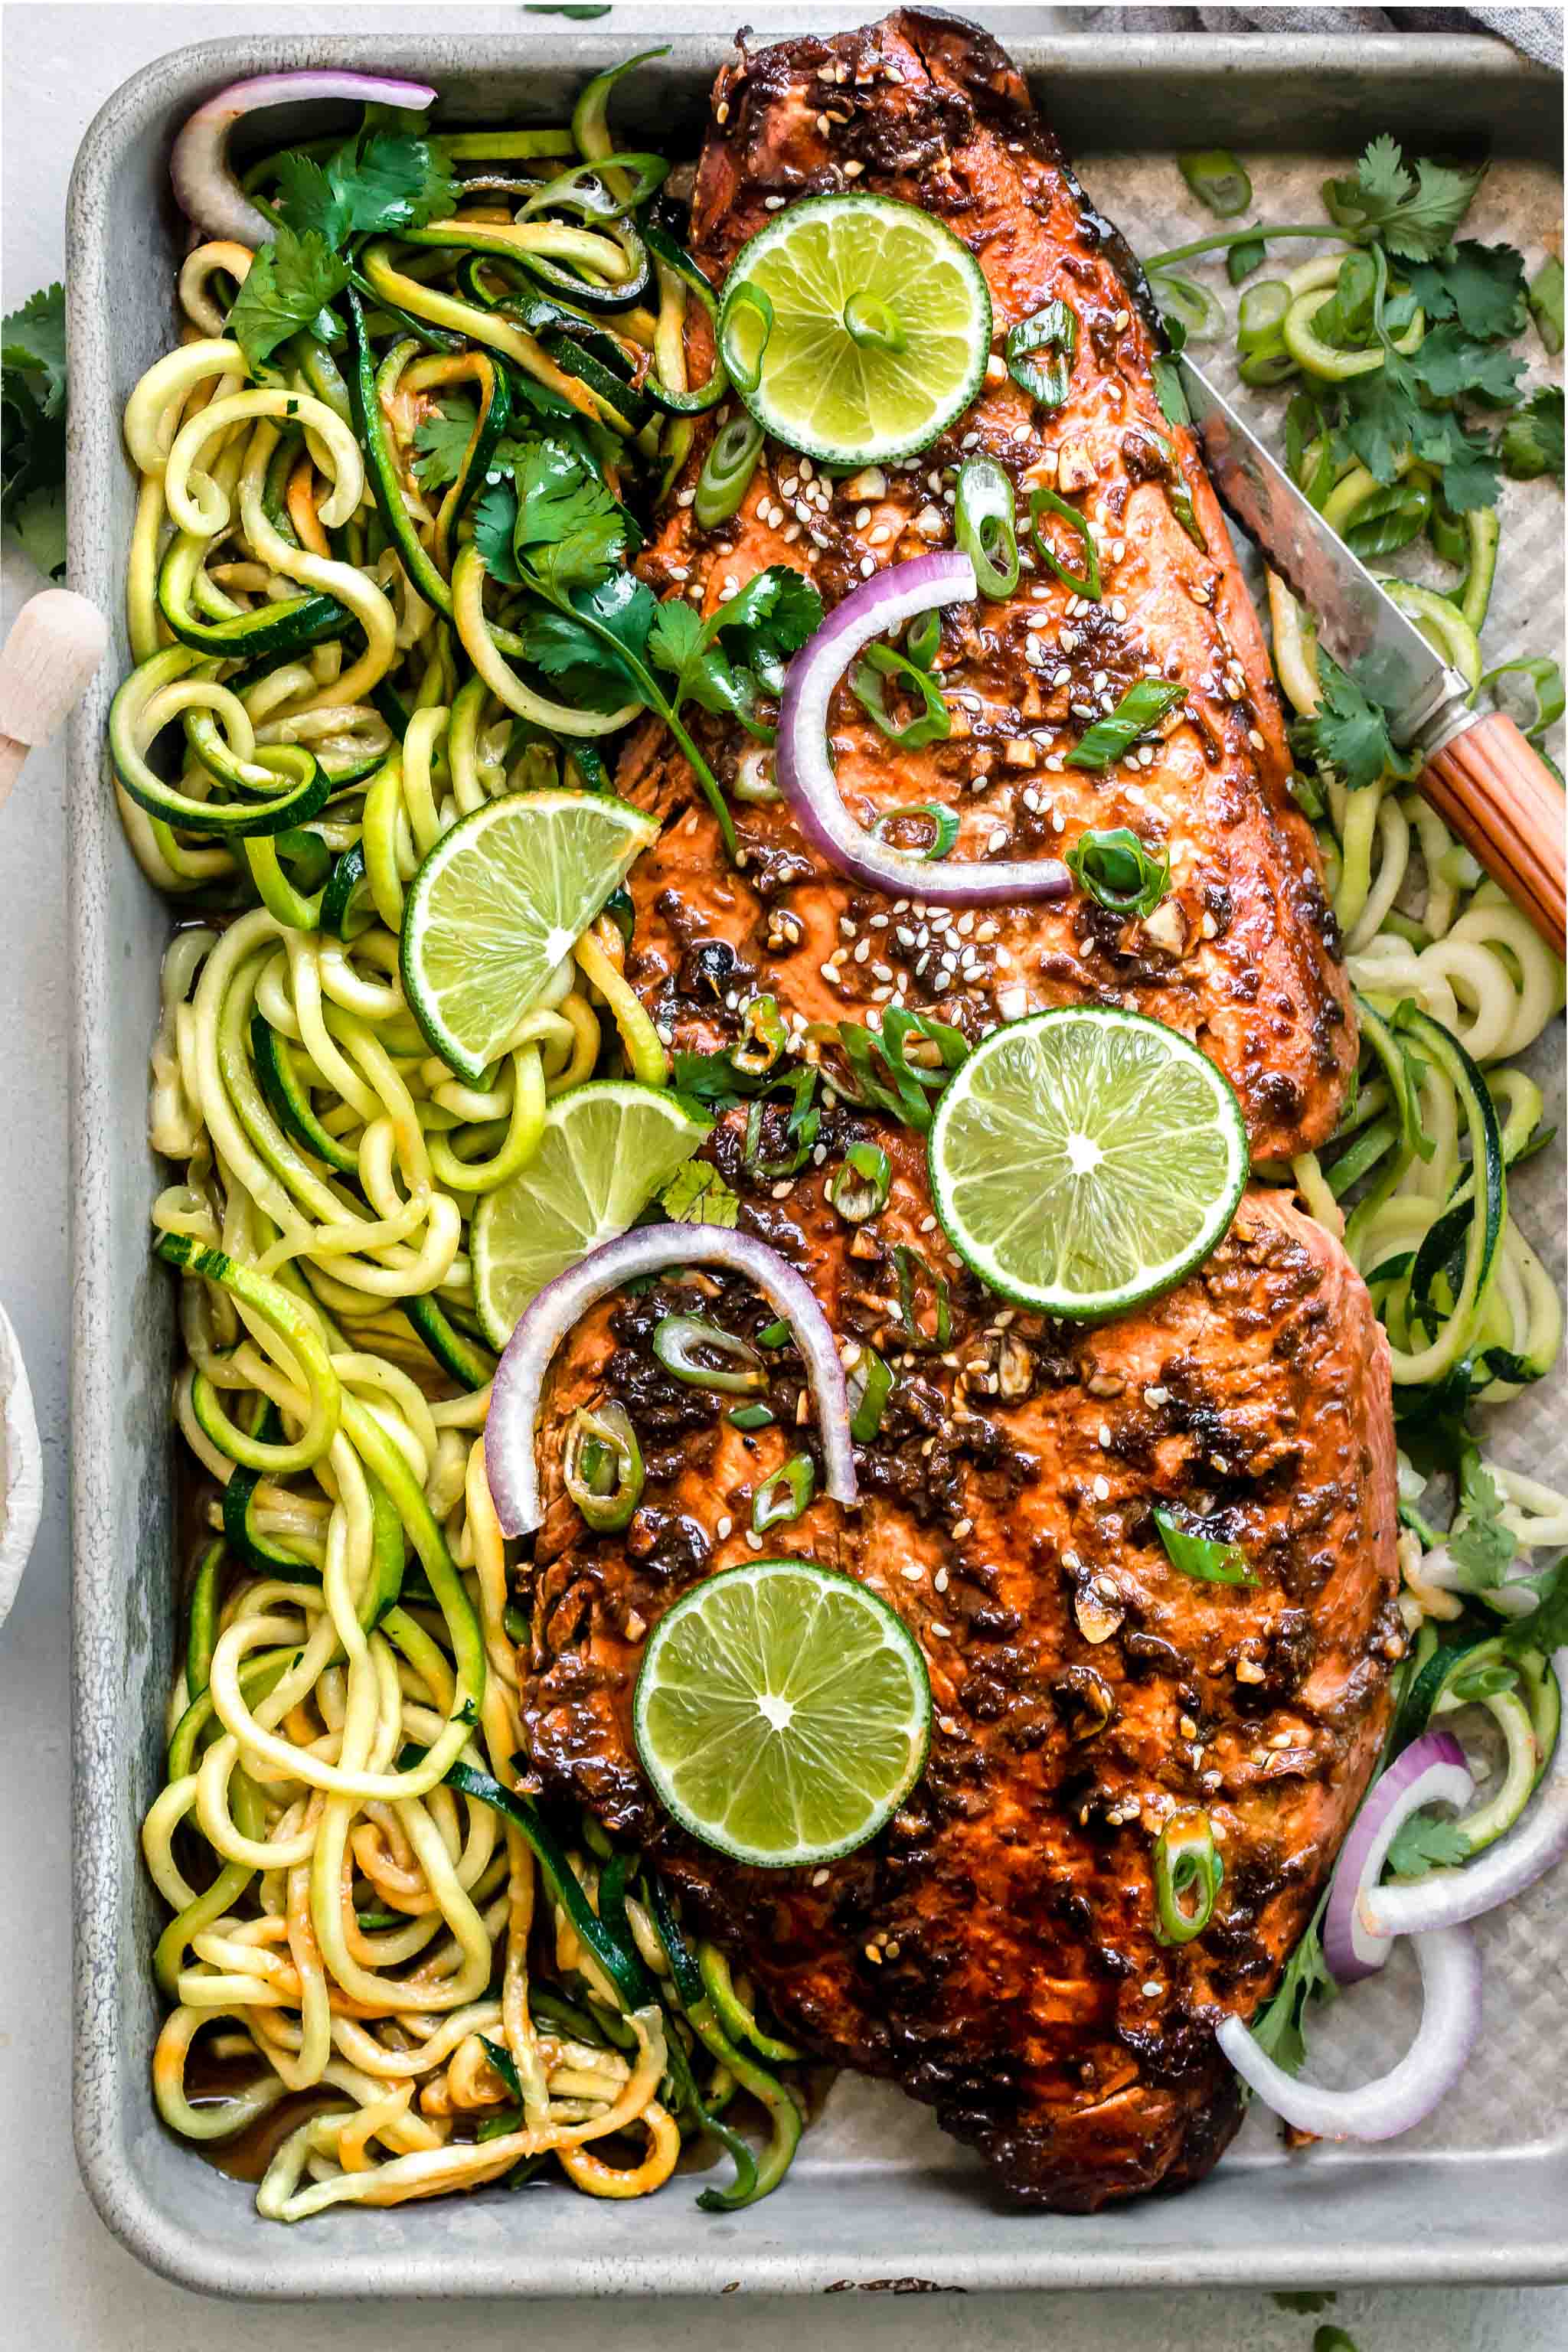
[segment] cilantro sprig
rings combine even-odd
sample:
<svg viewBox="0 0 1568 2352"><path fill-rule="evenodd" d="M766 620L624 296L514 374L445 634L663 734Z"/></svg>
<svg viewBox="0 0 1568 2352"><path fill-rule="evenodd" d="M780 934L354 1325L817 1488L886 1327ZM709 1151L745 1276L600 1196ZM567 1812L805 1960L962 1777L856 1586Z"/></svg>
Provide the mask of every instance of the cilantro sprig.
<svg viewBox="0 0 1568 2352"><path fill-rule="evenodd" d="M275 225L273 237L259 248L228 316L228 328L256 374L266 371L277 348L302 331L334 343L343 331L330 306L353 280L353 252L356 240L374 235L395 234L451 215L458 191L440 151L429 140L408 131L369 126L323 160L292 150L276 159L276 198L263 206Z"/></svg>
<svg viewBox="0 0 1568 2352"><path fill-rule="evenodd" d="M43 572L58 578L65 562L66 353L63 286L57 283L32 295L18 310L5 318L0 337L0 520Z"/></svg>
<svg viewBox="0 0 1568 2352"><path fill-rule="evenodd" d="M659 717L673 734L713 809L731 857L737 846L731 814L719 783L679 716L687 705L736 719L761 741L773 740L760 707L782 687L784 663L821 624L822 602L811 584L788 566L769 567L704 620L681 600L661 603L648 585L624 569L631 521L580 446L553 433L497 448L505 476L487 491L475 512L475 542L492 578L533 598L518 625L531 660L583 707L608 712L638 703Z"/></svg>
<svg viewBox="0 0 1568 2352"><path fill-rule="evenodd" d="M1331 770L1350 790L1358 790L1375 784L1388 770L1402 765L1390 736L1387 713L1363 691L1353 677L1320 646L1317 657L1321 699L1317 713L1291 723L1290 740L1297 756L1312 760L1320 768Z"/></svg>

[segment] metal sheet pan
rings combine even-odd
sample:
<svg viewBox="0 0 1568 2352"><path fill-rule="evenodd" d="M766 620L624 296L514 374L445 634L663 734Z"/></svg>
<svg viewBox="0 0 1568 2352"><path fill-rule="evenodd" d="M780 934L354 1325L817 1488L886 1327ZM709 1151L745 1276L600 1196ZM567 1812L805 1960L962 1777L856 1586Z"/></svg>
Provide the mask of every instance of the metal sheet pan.
<svg viewBox="0 0 1568 2352"><path fill-rule="evenodd" d="M559 113L583 76L626 53L623 37L530 29L527 42L445 36L308 40L288 34L188 47L138 74L99 114L79 154L68 215L71 581L117 618L116 651L71 728L70 900L75 993L73 1408L76 2137L86 2182L103 2218L134 2253L174 2280L214 2292L271 2297L792 2291L917 2284L939 2288L1551 2281L1568 2276L1568 1998L1560 1969L1568 1895L1562 1874L1487 1929L1487 2039L1461 2090L1420 2134L1383 2151L1287 2157L1261 2116L1201 2190L1088 2219L1001 2212L972 2161L897 2093L844 2077L782 2194L735 2219L700 2215L678 2185L649 2210L561 2197L479 2196L334 2215L287 2231L257 2219L249 2189L223 2178L161 2128L148 2090L157 2011L149 1966L157 1905L139 1864L137 1823L155 1787L174 1630L171 1596L170 1285L148 1261L147 1206L159 1179L145 1143L145 1066L168 917L122 845L102 752L106 704L129 659L120 614L134 497L117 425L130 387L171 338L173 268L183 247L166 182L169 139L194 103L237 76L337 62L433 80L452 120ZM1287 215L1374 132L1391 128L1425 148L1485 142L1500 159L1477 212L1480 235L1510 234L1534 259L1561 216L1561 84L1490 42L1464 37L1027 36L1021 10L1004 29L1099 201L1144 251L1194 232L1169 149L1221 138L1254 159L1260 206ZM1490 643L1562 644L1562 509L1541 488L1511 518ZM729 44L716 37L680 39L627 90L627 115L667 146L696 134L709 82ZM1402 1986L1390 1982L1339 2005L1323 2044L1346 2078L1375 2069L1403 2032ZM1507 1415L1504 1450L1536 1465L1564 1452L1562 1385ZM1562 1234L1562 1171L1543 1154L1518 1189L1538 1242ZM1553 1040L1540 1075L1562 1104L1562 1051Z"/></svg>

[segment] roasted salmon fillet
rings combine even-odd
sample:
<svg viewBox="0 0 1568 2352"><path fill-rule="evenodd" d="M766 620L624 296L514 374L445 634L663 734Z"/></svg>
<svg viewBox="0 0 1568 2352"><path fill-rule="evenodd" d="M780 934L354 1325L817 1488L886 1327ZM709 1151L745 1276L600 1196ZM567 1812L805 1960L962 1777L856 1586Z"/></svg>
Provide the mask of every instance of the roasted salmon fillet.
<svg viewBox="0 0 1568 2352"><path fill-rule="evenodd" d="M929 1767L904 1807L872 1843L827 1868L774 1872L741 1868L683 1835L657 1805L640 1773L629 1725L633 1687L647 1632L694 1580L752 1557L752 1498L791 1453L816 1450L816 1423L794 1346L768 1350L773 1426L736 1430L721 1397L671 1378L648 1345L662 1315L694 1311L754 1341L773 1311L738 1277L693 1274L602 1303L557 1357L539 1435L549 1507L525 1597L532 1632L518 1660L529 1752L542 1785L653 1852L693 1914L763 1989L787 2030L831 2061L895 2080L983 2156L1011 2197L1074 2211L1203 2176L1239 2121L1237 2087L1212 2037L1222 2013L1251 2015L1274 1990L1376 1761L1404 1632L1395 1603L1395 1479L1387 1349L1364 1288L1337 1243L1275 1191L1249 1190L1226 1239L1199 1273L1163 1298L1098 1328L1051 1323L1004 1307L937 1248L921 1138L837 1107L823 1118L820 1163L781 1183L748 1172L742 1116L731 1112L704 1148L741 1196L740 1223L801 1269L848 1350L870 1342L896 1373L880 1431L856 1453L862 1503L852 1512L819 1498L767 1546L857 1576L900 1612L928 1660L935 1716ZM647 1463L643 1501L623 1533L592 1533L561 1488L561 1444L574 1409L614 1397L629 1412ZM1161 1825L1186 1808L1206 1811L1226 1865L1213 1920L1197 1941L1161 1944L1152 1871ZM893 1162L889 1203L869 1223L846 1224L826 1190L849 1142L874 1135ZM1173 1565L1153 1515L1165 1505L1185 1531L1241 1545L1251 1583L1198 1581Z"/></svg>
<svg viewBox="0 0 1568 2352"><path fill-rule="evenodd" d="M904 10L874 26L826 39L806 37L748 56L721 73L694 192L692 251L716 288L745 240L793 198L854 188L904 199L941 216L973 250L988 279L996 330L985 383L974 405L920 458L836 480L770 441L737 515L708 530L693 516L694 488L716 419L702 429L640 571L652 584L710 613L761 569L782 562L806 572L829 606L879 570L952 543L955 470L974 451L993 457L1014 481L1021 526L1034 486L1053 488L1098 534L1101 598L1078 598L1031 554L1011 600L954 608L944 616L937 674L953 716L950 737L912 750L891 744L845 685L835 697L830 737L844 801L868 824L888 812L935 802L961 818L954 858L1065 855L1086 829L1127 826L1172 867L1170 891L1148 920L1114 915L1079 889L1061 907L1023 906L977 917L868 895L820 863L778 803L736 802L740 859L732 865L689 765L660 728L645 728L623 754L618 789L671 823L631 878L637 922L627 973L676 1046L710 1051L732 1043L744 1003L764 991L801 1023L858 1019L891 1002L937 1013L975 1035L1000 1018L1068 1001L1111 1002L1152 1014L1196 1039L1237 1087L1256 1157L1283 1159L1324 1141L1336 1124L1356 1050L1348 987L1310 828L1289 798L1283 719L1258 625L1192 435L1162 414L1153 373L1159 336L1135 263L1088 203L1015 68L989 36L952 19ZM1152 742L1097 775L1063 766L1077 739L1144 675L1184 683L1187 698ZM1067 402L1047 413L1013 382L1001 356L1008 330L1059 299L1077 317L1077 352ZM727 787L748 751L738 727L704 721L702 747ZM689 331L691 380L710 373L711 329L697 315ZM1058 519L1052 542L1070 571L1082 563L1081 541Z"/></svg>

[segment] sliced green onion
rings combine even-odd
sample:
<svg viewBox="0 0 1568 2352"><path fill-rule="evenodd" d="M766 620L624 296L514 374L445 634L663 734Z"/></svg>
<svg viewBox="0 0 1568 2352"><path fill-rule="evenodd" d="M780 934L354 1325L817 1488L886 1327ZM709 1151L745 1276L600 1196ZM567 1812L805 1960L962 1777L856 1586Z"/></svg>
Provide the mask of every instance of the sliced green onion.
<svg viewBox="0 0 1568 2352"><path fill-rule="evenodd" d="M569 1495L587 1526L598 1531L612 1531L627 1526L637 1508L644 1487L644 1465L635 1430L624 1407L613 1401L598 1408L578 1407L569 1426L563 1454L563 1477Z"/></svg>
<svg viewBox="0 0 1568 2352"><path fill-rule="evenodd" d="M1215 295L1194 278L1173 271L1160 272L1150 281L1163 313L1179 320L1192 341L1211 341L1225 331L1226 319L1224 310Z"/></svg>
<svg viewBox="0 0 1568 2352"><path fill-rule="evenodd" d="M1212 1918L1223 1875L1223 1866L1207 1814L1194 1808L1173 1815L1163 1826L1154 1845L1153 1870L1158 1921L1154 1931L1156 1940L1163 1945L1184 1945L1202 1935Z"/></svg>
<svg viewBox="0 0 1568 2352"><path fill-rule="evenodd" d="M668 1371L687 1384L724 1393L743 1394L765 1388L767 1373L755 1349L743 1339L696 1316L665 1317L655 1328L650 1343L656 1357Z"/></svg>
<svg viewBox="0 0 1568 2352"><path fill-rule="evenodd" d="M1391 553L1409 544L1424 531L1432 509L1432 488L1426 477L1413 474L1397 482L1377 488L1359 503L1353 521L1342 531L1346 542L1363 562Z"/></svg>
<svg viewBox="0 0 1568 2352"><path fill-rule="evenodd" d="M887 1362L868 1344L861 1342L859 1359L847 1374L847 1382L850 1409L850 1434L855 1443L869 1444L879 1431L894 1380Z"/></svg>
<svg viewBox="0 0 1568 2352"><path fill-rule="evenodd" d="M879 297L859 292L850 296L843 310L843 322L847 332L857 346L896 354L907 350L908 339L904 325L891 304Z"/></svg>
<svg viewBox="0 0 1568 2352"><path fill-rule="evenodd" d="M893 1253L899 1289L900 1320L907 1348L930 1352L939 1352L948 1347L952 1332L950 1288L946 1278L927 1262L921 1254L910 1244L899 1244ZM919 1319L916 1295L917 1274L930 1286L934 1302L932 1326L929 1333Z"/></svg>
<svg viewBox="0 0 1568 2352"><path fill-rule="evenodd" d="M867 646L864 657L850 672L849 687L879 731L900 749L913 750L935 740L946 740L952 732L952 715L931 677L886 643L875 642ZM886 708L882 678L900 677L923 707L921 714L901 725L893 719Z"/></svg>
<svg viewBox="0 0 1568 2352"><path fill-rule="evenodd" d="M1224 149L1190 152L1177 157L1180 171L1193 194L1221 219L1234 218L1250 206L1253 199L1249 176L1235 154Z"/></svg>
<svg viewBox="0 0 1568 2352"><path fill-rule="evenodd" d="M1057 299L1009 331L1005 348L1005 364L1015 382L1047 412L1062 405L1068 398L1078 339L1077 314L1063 301Z"/></svg>
<svg viewBox="0 0 1568 2352"><path fill-rule="evenodd" d="M774 1067L783 1054L787 1039L786 1028L775 996L769 993L757 995L748 1002L742 1014L742 1035L729 1056L733 1068L748 1076L762 1076Z"/></svg>
<svg viewBox="0 0 1568 2352"><path fill-rule="evenodd" d="M746 281L728 291L721 320L721 356L727 373L742 394L754 392L760 382L763 359L775 320L772 301L763 289L752 281Z"/></svg>
<svg viewBox="0 0 1568 2352"><path fill-rule="evenodd" d="M786 1318L780 1318L763 1327L757 1335L757 1345L769 1349L775 1349L788 1344L794 1337L793 1327Z"/></svg>
<svg viewBox="0 0 1568 2352"><path fill-rule="evenodd" d="M1241 1546L1194 1536L1182 1527L1171 1512L1158 1506L1152 1515L1164 1549L1173 1566L1181 1573L1199 1580L1232 1585L1255 1585L1258 1580L1248 1566Z"/></svg>
<svg viewBox="0 0 1568 2352"><path fill-rule="evenodd" d="M859 1224L876 1214L886 1205L890 1192L891 1170L888 1155L880 1147L863 1141L853 1143L828 1185L826 1196L833 1208L846 1222Z"/></svg>
<svg viewBox="0 0 1568 2352"><path fill-rule="evenodd" d="M922 670L931 671L941 645L941 608L933 607L920 615L907 629L904 639L904 650L909 658Z"/></svg>
<svg viewBox="0 0 1568 2352"><path fill-rule="evenodd" d="M1170 884L1170 855L1156 862L1130 827L1107 830L1090 830L1082 835L1067 855L1066 863L1080 887L1108 910L1126 916L1148 917L1164 898Z"/></svg>
<svg viewBox="0 0 1568 2352"><path fill-rule="evenodd" d="M1432 545L1441 560L1458 567L1464 567L1468 562L1469 542L1463 514L1453 511L1439 492L1434 499L1427 527Z"/></svg>
<svg viewBox="0 0 1568 2352"><path fill-rule="evenodd" d="M1257 387L1271 388L1288 380L1297 370L1297 362L1281 336L1276 336L1247 353L1239 361L1238 374L1243 382Z"/></svg>
<svg viewBox="0 0 1568 2352"><path fill-rule="evenodd" d="M1237 313L1237 348L1244 356L1278 338L1292 299L1289 286L1281 279L1267 279L1247 289L1242 298Z"/></svg>
<svg viewBox="0 0 1568 2352"><path fill-rule="evenodd" d="M694 518L700 528L710 529L733 515L740 507L753 476L765 437L763 428L747 414L742 412L719 430L709 448L699 478L693 506Z"/></svg>
<svg viewBox="0 0 1568 2352"><path fill-rule="evenodd" d="M1135 682L1109 716L1096 722L1066 756L1066 765L1097 772L1103 771L1185 698L1186 688L1178 683L1145 678Z"/></svg>
<svg viewBox="0 0 1568 2352"><path fill-rule="evenodd" d="M1565 703L1563 672L1554 659L1544 656L1523 656L1500 664L1481 677L1479 688L1492 688L1494 701L1500 709L1507 709L1509 699L1516 703L1510 714L1531 740L1535 741L1564 714ZM1527 681L1528 695L1505 698L1496 692L1497 680L1516 676Z"/></svg>
<svg viewBox="0 0 1568 2352"><path fill-rule="evenodd" d="M874 837L880 841L891 840L894 845L929 861L945 857L958 837L961 824L956 812L942 804L929 803L905 806L884 812L869 828ZM888 829L897 824L901 826L917 820L929 820L932 828L931 839L923 847L898 839Z"/></svg>
<svg viewBox="0 0 1568 2352"><path fill-rule="evenodd" d="M1042 484L1030 491L1028 521L1037 559L1065 585L1079 595L1098 603L1101 598L1101 582L1095 540L1088 520L1058 493ZM1077 533L1082 545L1084 570L1081 575L1076 574L1061 561L1041 527L1039 516L1047 511L1066 520Z"/></svg>
<svg viewBox="0 0 1568 2352"><path fill-rule="evenodd" d="M996 461L984 456L967 459L960 470L956 490L954 520L956 544L973 562L981 595L997 602L1011 597L1017 586L1020 567L1016 526L1015 493L1011 479Z"/></svg>
<svg viewBox="0 0 1568 2352"><path fill-rule="evenodd" d="M1543 346L1552 356L1561 353L1564 346L1564 273L1562 259L1550 256L1530 284L1528 290L1529 306Z"/></svg>
<svg viewBox="0 0 1568 2352"><path fill-rule="evenodd" d="M816 1468L808 1454L796 1454L761 1485L754 1496L751 1524L753 1533L762 1534L772 1527L786 1524L799 1517L810 1504L816 1490Z"/></svg>
<svg viewBox="0 0 1568 2352"><path fill-rule="evenodd" d="M731 1425L745 1433L773 1424L776 1417L770 1407L759 1402L729 1409L725 1416Z"/></svg>

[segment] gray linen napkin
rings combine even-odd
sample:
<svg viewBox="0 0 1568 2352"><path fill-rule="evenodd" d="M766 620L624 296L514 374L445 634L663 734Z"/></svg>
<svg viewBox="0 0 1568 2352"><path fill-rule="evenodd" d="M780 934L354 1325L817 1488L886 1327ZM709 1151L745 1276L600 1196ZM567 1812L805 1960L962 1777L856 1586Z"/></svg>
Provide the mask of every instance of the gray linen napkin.
<svg viewBox="0 0 1568 2352"><path fill-rule="evenodd" d="M1173 30L1352 31L1387 32L1472 30L1497 34L1525 55L1561 72L1563 65L1563 9L1559 5L1517 5L1458 7L1284 6L1252 8L1239 6L1091 7L1083 12L1096 27L1142 33Z"/></svg>

